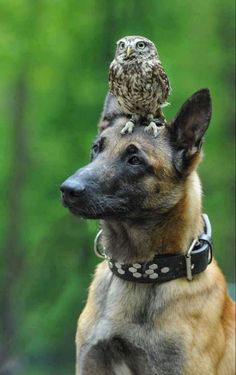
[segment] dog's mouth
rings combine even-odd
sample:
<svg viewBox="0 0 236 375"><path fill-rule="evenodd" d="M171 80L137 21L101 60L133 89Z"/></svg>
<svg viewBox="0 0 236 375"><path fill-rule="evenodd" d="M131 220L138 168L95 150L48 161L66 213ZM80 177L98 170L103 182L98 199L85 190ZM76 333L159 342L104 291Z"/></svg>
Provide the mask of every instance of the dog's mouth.
<svg viewBox="0 0 236 375"><path fill-rule="evenodd" d="M86 219L103 219L106 217L106 213L98 210L91 209L91 208L86 210L81 208L75 207L71 207L69 206L68 208L71 213L76 216L79 217Z"/></svg>
<svg viewBox="0 0 236 375"><path fill-rule="evenodd" d="M120 200L122 199L115 200L113 196L113 198L107 198L103 200L99 201L90 200L89 202L79 204L79 202L71 204L66 204L68 203L63 202L64 206L68 208L73 215L81 217L85 219L106 219L118 216L121 217L129 212L129 208L126 200Z"/></svg>

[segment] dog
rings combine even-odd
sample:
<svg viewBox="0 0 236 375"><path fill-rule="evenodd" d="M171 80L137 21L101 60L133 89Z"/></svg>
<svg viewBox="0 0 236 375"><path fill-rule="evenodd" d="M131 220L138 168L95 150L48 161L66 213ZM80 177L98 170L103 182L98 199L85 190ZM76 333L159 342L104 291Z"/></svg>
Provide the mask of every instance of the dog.
<svg viewBox="0 0 236 375"><path fill-rule="evenodd" d="M96 241L97 251L106 259L98 265L89 292L87 303L79 319L76 337L76 375L235 375L234 346L234 325L235 307L227 292L225 279L211 253L212 249L210 227L207 217L201 214L201 185L196 169L202 158L201 146L211 118L211 97L208 89L202 89L191 96L184 104L172 122L159 128L157 138L144 132L141 122L130 135L123 136L119 133L127 121L127 116L120 111L114 97L108 94L99 126L100 132L92 147L91 162L66 180L61 187L63 204L74 214L84 218L101 220L101 231Z"/></svg>

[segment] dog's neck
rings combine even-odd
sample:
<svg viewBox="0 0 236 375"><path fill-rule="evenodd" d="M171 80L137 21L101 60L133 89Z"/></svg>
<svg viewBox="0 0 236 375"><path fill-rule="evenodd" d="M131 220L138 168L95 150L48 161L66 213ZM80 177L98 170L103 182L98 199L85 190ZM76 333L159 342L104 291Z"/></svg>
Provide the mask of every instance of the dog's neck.
<svg viewBox="0 0 236 375"><path fill-rule="evenodd" d="M201 215L201 188L198 176L195 173L190 176L182 198L174 208L164 215L159 216L155 222L151 221L146 221L144 225L113 221L102 221L103 237L103 244L106 250L107 255L118 261L128 263L151 261L155 254L167 254L185 253L189 247L192 240L197 238L203 229L203 225Z"/></svg>

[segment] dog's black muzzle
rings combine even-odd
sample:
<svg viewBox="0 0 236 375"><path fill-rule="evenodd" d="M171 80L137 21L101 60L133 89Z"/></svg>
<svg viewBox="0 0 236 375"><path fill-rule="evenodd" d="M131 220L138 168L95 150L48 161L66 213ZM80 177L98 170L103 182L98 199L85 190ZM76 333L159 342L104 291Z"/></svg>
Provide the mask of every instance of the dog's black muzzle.
<svg viewBox="0 0 236 375"><path fill-rule="evenodd" d="M101 219L126 213L128 208L126 195L119 188L119 182L110 180L105 177L106 171L101 165L97 166L95 162L88 165L81 169L64 181L60 188L62 195L62 199L63 205L69 209L74 214L86 218Z"/></svg>
<svg viewBox="0 0 236 375"><path fill-rule="evenodd" d="M85 212L87 208L91 199L90 195L92 196L95 192L97 190L94 182L96 178L93 174L91 176L91 169L89 165L86 167L82 168L63 182L60 188L62 195L62 201L64 206L68 208L74 213L83 216L84 210Z"/></svg>
<svg viewBox="0 0 236 375"><path fill-rule="evenodd" d="M72 206L81 200L84 194L85 196L86 192L86 189L84 185L77 181L76 180L72 175L71 177L66 180L61 186L60 189L62 193L62 197L63 203L65 207L69 207Z"/></svg>

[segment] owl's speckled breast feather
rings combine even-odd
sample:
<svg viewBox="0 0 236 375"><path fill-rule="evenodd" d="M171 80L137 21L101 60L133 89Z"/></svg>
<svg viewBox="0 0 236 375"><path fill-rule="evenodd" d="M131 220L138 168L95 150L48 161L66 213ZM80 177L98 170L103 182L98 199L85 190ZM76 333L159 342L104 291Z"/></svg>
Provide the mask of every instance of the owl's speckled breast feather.
<svg viewBox="0 0 236 375"><path fill-rule="evenodd" d="M114 59L110 66L109 83L112 94L116 96L119 103L123 111L130 114L136 113L145 116L150 113L155 114L163 103L166 101L169 93L169 84L168 79L161 65L155 61L145 61L145 62L134 60L133 62L125 63Z"/></svg>

